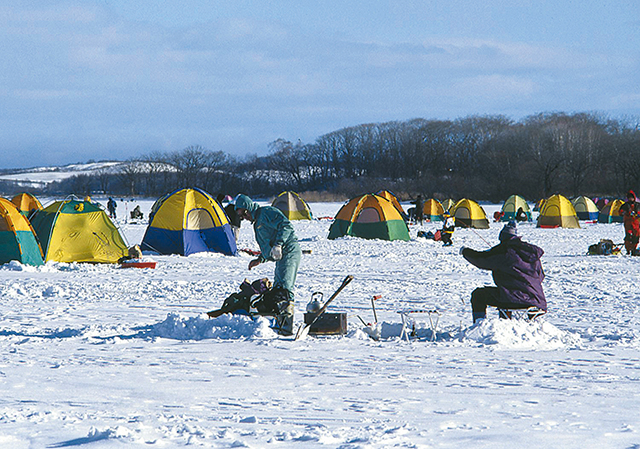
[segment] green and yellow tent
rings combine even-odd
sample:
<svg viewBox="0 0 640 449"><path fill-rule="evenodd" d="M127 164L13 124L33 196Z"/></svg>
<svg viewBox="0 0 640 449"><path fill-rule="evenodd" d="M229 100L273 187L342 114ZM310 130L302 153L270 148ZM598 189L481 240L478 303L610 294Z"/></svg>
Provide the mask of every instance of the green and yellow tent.
<svg viewBox="0 0 640 449"><path fill-rule="evenodd" d="M565 197L561 195L554 195L544 201L542 209L538 218L537 227L544 228L555 228L559 227L566 228L580 228L579 221L572 203Z"/></svg>
<svg viewBox="0 0 640 449"><path fill-rule="evenodd" d="M42 210L36 211L31 220L33 227L42 246L45 261L65 262L116 263L119 259L128 254L127 246L121 234L102 208L98 204L87 201L73 200L56 201Z"/></svg>
<svg viewBox="0 0 640 449"><path fill-rule="evenodd" d="M532 215L529 206L525 200L521 196L517 195L511 195L504 203L501 210L504 214L501 220L506 221L515 220L517 212L520 208L522 208L527 217L527 221L532 221Z"/></svg>
<svg viewBox="0 0 640 449"><path fill-rule="evenodd" d="M4 264L14 260L25 264L37 266L43 265L43 258L42 251L38 243L31 225L27 218L22 214L13 203L3 198L0 198L0 264Z"/></svg>
<svg viewBox="0 0 640 449"><path fill-rule="evenodd" d="M598 223L610 223L623 222L623 216L619 212L620 207L624 204L624 201L617 199L607 203L599 213L598 218Z"/></svg>
<svg viewBox="0 0 640 449"><path fill-rule="evenodd" d="M467 227L479 229L489 229L489 223L484 210L477 202L469 199L461 199L449 210L449 214L455 218L456 226L462 225L463 227Z"/></svg>
<svg viewBox="0 0 640 449"><path fill-rule="evenodd" d="M328 239L334 239L345 236L352 236L369 239L398 240L410 241L408 228L400 213L391 202L380 196L373 194L366 194L352 199L341 208L330 228Z"/></svg>
<svg viewBox="0 0 640 449"><path fill-rule="evenodd" d="M441 201L442 208L443 207L444 212L449 212L450 214L451 209L455 206L456 202L452 199L451 198Z"/></svg>
<svg viewBox="0 0 640 449"><path fill-rule="evenodd" d="M312 220L312 213L308 205L296 192L290 191L284 191L276 197L272 203L272 206L277 208L282 211L285 216L290 220Z"/></svg>
<svg viewBox="0 0 640 449"><path fill-rule="evenodd" d="M424 203L423 214L425 219L431 221L442 221L443 219L444 209L442 205L438 200L431 198Z"/></svg>

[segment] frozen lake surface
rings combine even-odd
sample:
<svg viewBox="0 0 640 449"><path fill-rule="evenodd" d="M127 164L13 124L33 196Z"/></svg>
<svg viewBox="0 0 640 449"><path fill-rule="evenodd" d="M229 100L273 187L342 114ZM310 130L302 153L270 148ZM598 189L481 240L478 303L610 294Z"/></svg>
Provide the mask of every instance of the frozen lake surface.
<svg viewBox="0 0 640 449"><path fill-rule="evenodd" d="M349 273L355 277L329 309L348 313L349 331L345 337L309 337L300 341L275 335L265 320L231 315L209 320L204 312L214 309L247 278L273 277L273 263L266 263L248 272L249 254L232 257L211 253L181 256L150 256L159 263L156 269L119 269L113 266L51 263L37 269L14 263L0 266L0 448L86 447L97 448L133 447L372 448L441 448L640 447L640 351L640 258L621 256L586 256L588 246L604 238L622 242L622 224L583 224L582 229L537 229L533 223L518 226L523 239L543 248L549 314L537 323L499 320L494 310L484 322L472 327L469 300L472 289L493 283L490 274L474 268L458 254L461 245L480 250L496 243L501 224L492 223L489 230L456 229L453 247L416 237L417 230L436 231L438 223L410 227L410 242L391 242L350 238L327 241L330 220L293 222L302 247L312 252L303 256L296 291L296 325L302 322L302 313L313 292L323 291L326 299ZM401 322L398 311L407 309L436 309L442 312L435 336L425 315L416 320L416 337L400 339ZM361 320L372 322L371 297L381 295L376 304L383 339L374 342L362 330ZM141 242L147 224L118 223L130 244ZM315 217L334 216L341 203L311 203ZM238 247L258 249L250 226L243 224ZM153 201L118 204L120 216L140 203L146 217ZM490 218L499 205L483 205Z"/></svg>

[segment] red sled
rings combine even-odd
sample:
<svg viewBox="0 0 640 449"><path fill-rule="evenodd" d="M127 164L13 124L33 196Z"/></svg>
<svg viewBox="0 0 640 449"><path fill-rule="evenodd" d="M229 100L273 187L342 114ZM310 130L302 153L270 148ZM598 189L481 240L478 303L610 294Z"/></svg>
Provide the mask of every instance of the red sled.
<svg viewBox="0 0 640 449"><path fill-rule="evenodd" d="M120 264L120 268L148 268L155 269L157 264L157 262L153 261L125 261Z"/></svg>

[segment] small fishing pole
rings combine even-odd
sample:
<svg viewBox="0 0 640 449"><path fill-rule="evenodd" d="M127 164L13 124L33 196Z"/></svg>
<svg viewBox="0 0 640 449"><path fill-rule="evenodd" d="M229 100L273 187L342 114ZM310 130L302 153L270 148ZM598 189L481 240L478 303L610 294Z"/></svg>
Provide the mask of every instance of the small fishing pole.
<svg viewBox="0 0 640 449"><path fill-rule="evenodd" d="M463 222L461 222L462 225L468 229L472 230L486 245L490 248L493 246L485 239L472 227Z"/></svg>

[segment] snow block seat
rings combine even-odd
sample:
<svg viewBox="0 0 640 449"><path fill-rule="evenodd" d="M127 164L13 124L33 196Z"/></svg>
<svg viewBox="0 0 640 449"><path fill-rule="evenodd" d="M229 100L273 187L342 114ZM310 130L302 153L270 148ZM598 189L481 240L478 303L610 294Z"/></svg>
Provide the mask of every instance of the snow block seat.
<svg viewBox="0 0 640 449"><path fill-rule="evenodd" d="M530 308L513 309L509 309L497 308L500 318L505 319L513 319L529 321L534 321L540 317L544 316L547 312L537 307L528 307Z"/></svg>

